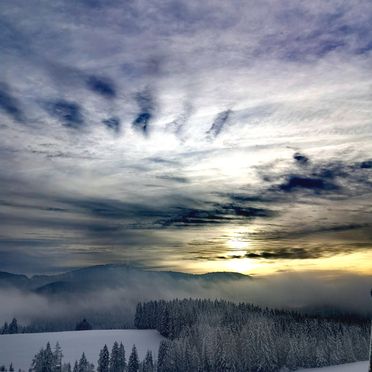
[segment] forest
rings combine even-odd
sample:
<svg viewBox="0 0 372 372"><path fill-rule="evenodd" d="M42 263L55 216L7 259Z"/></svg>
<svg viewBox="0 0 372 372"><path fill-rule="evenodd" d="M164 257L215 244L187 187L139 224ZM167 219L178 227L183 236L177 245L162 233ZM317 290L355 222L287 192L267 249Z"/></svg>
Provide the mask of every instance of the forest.
<svg viewBox="0 0 372 372"><path fill-rule="evenodd" d="M134 344L127 361L123 344L115 342L110 353L105 344L97 357L97 367L83 355L72 365L62 362L63 353L58 343L53 351L49 343L37 353L30 364L34 372L135 372L215 372L228 371L263 372L286 371L335 365L368 359L370 324L366 319L344 316L323 317L298 313L294 311L263 308L247 303L235 303L223 300L189 299L177 299L169 301L162 300L138 303L133 324L139 329L156 329L165 339L160 344L158 353L154 358L150 350L141 362ZM18 324L14 320L6 327L13 332ZM89 323L85 319L77 325L84 328ZM7 371L4 365L0 370Z"/></svg>

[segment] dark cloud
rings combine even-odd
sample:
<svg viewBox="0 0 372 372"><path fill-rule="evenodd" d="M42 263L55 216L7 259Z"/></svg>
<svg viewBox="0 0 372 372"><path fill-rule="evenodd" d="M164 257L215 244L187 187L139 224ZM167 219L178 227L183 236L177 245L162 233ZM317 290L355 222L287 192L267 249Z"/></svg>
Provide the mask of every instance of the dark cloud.
<svg viewBox="0 0 372 372"><path fill-rule="evenodd" d="M174 182L181 183L185 184L190 182L187 178L178 176L163 175L156 178L161 179Z"/></svg>
<svg viewBox="0 0 372 372"><path fill-rule="evenodd" d="M236 223L260 217L263 218L269 218L275 216L275 211L264 208L249 207L231 204L222 204L220 205L212 205L209 209L207 205L204 209L178 208L177 207L175 215L167 219L159 221L163 226L174 226L178 227L183 226L198 226L219 224Z"/></svg>
<svg viewBox="0 0 372 372"><path fill-rule="evenodd" d="M118 132L120 129L120 119L116 117L111 117L102 121L105 126L111 130Z"/></svg>
<svg viewBox="0 0 372 372"><path fill-rule="evenodd" d="M114 98L116 95L116 90L114 84L109 78L93 76L90 76L87 80L87 85L89 89L98 94L108 98Z"/></svg>
<svg viewBox="0 0 372 372"><path fill-rule="evenodd" d="M309 158L304 155L300 153L296 152L293 156L294 160L300 165L307 165L309 162Z"/></svg>
<svg viewBox="0 0 372 372"><path fill-rule="evenodd" d="M23 119L23 114L18 101L15 97L13 97L7 85L3 83L0 82L0 109L7 114L20 123Z"/></svg>
<svg viewBox="0 0 372 372"><path fill-rule="evenodd" d="M320 178L309 177L297 175L291 175L287 177L286 181L278 186L278 190L286 192L291 192L301 190L305 190L312 191L315 193L320 193L324 192L335 191L339 189L340 187L334 183Z"/></svg>
<svg viewBox="0 0 372 372"><path fill-rule="evenodd" d="M153 94L150 90L146 90L136 95L136 101L140 109L140 111L134 120L132 124L134 128L143 132L143 134L147 134L148 128L149 123L153 116L153 112L155 107Z"/></svg>
<svg viewBox="0 0 372 372"><path fill-rule="evenodd" d="M372 160L366 160L360 163L360 168L365 169L372 169Z"/></svg>
<svg viewBox="0 0 372 372"><path fill-rule="evenodd" d="M298 248L279 248L272 251L266 251L248 252L243 256L247 258L258 259L314 259L322 257L330 254L325 252L312 249Z"/></svg>
<svg viewBox="0 0 372 372"><path fill-rule="evenodd" d="M58 101L51 102L47 104L47 109L50 115L54 116L62 122L65 126L73 128L78 128L85 123L84 121L80 106L74 102L62 100L56 100Z"/></svg>
<svg viewBox="0 0 372 372"><path fill-rule="evenodd" d="M210 129L206 133L210 135L213 137L217 137L220 133L228 120L232 112L231 110L227 110L218 114L214 120L212 125Z"/></svg>

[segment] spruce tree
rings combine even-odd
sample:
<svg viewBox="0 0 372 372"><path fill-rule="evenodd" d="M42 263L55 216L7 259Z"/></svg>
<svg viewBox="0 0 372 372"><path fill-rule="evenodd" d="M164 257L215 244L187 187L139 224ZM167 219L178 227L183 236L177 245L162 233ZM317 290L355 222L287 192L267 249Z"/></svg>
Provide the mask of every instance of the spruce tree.
<svg viewBox="0 0 372 372"><path fill-rule="evenodd" d="M151 351L147 351L145 358L143 362L143 367L142 371L145 372L154 372L154 365L153 361L152 352Z"/></svg>
<svg viewBox="0 0 372 372"><path fill-rule="evenodd" d="M162 336L167 337L169 336L169 332L170 320L169 313L167 308L165 308L165 309L160 320L160 324L159 331Z"/></svg>
<svg viewBox="0 0 372 372"><path fill-rule="evenodd" d="M97 369L98 372L109 372L109 365L110 361L109 352L107 346L108 345L104 345L103 349L100 351Z"/></svg>
<svg viewBox="0 0 372 372"><path fill-rule="evenodd" d="M2 334L8 334L9 332L8 324L9 323L5 322L2 328Z"/></svg>
<svg viewBox="0 0 372 372"><path fill-rule="evenodd" d="M12 321L9 325L8 330L9 335L10 334L14 334L18 333L18 326L17 321L14 317Z"/></svg>
<svg viewBox="0 0 372 372"><path fill-rule="evenodd" d="M57 340L53 354L56 371L60 371L62 368L62 360L63 356L62 349L58 341Z"/></svg>
<svg viewBox="0 0 372 372"><path fill-rule="evenodd" d="M173 345L171 341L167 340L163 340L160 344L158 353L157 372L172 372L174 366L173 364L172 355L172 351L171 346Z"/></svg>
<svg viewBox="0 0 372 372"><path fill-rule="evenodd" d="M119 359L120 372L124 372L124 371L126 368L126 364L125 349L123 344L121 343L120 342L119 349L119 355L118 359Z"/></svg>
<svg viewBox="0 0 372 372"><path fill-rule="evenodd" d="M78 362L76 361L75 361L73 369L73 372L79 372Z"/></svg>
<svg viewBox="0 0 372 372"><path fill-rule="evenodd" d="M132 351L129 358L128 365L128 372L138 372L139 368L139 361L136 347L137 346L133 345Z"/></svg>
<svg viewBox="0 0 372 372"><path fill-rule="evenodd" d="M78 368L78 372L86 372L90 371L90 365L86 358L85 353L83 353L79 361Z"/></svg>
<svg viewBox="0 0 372 372"><path fill-rule="evenodd" d="M109 371L112 372L120 372L119 357L119 346L117 342L118 341L115 341L112 348L109 364Z"/></svg>

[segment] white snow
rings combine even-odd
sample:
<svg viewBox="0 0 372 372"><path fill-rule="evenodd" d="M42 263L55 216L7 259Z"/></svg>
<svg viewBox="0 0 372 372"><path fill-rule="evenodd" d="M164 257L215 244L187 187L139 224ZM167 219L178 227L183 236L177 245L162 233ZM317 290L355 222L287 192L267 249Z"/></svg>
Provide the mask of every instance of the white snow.
<svg viewBox="0 0 372 372"><path fill-rule="evenodd" d="M367 360L362 362L358 362L340 365L328 367L309 369L305 369L299 370L296 372L310 372L314 371L321 372L368 372L368 364Z"/></svg>
<svg viewBox="0 0 372 372"><path fill-rule="evenodd" d="M63 361L72 363L79 358L84 351L88 360L96 366L100 349L106 344L111 352L112 345L115 341L122 342L125 348L127 361L133 345L135 343L140 359L144 358L146 351L151 350L156 358L158 350L160 342L163 338L156 330L93 330L91 331L80 331L58 332L42 333L22 334L0 335L0 365L8 366L12 362L16 372L20 368L27 371L35 354L49 341L53 349L58 340L62 348L64 357Z"/></svg>

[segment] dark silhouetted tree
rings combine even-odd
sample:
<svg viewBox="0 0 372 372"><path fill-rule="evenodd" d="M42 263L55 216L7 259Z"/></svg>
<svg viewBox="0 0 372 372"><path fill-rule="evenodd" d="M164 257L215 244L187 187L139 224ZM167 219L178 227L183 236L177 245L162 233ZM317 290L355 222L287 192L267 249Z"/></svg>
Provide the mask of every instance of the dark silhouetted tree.
<svg viewBox="0 0 372 372"><path fill-rule="evenodd" d="M135 345L133 345L132 351L129 358L128 365L128 372L138 372L139 368L139 362L137 350Z"/></svg>
<svg viewBox="0 0 372 372"><path fill-rule="evenodd" d="M75 326L75 330L79 331L84 330L91 330L92 328L91 324L84 318L81 322L77 323L76 328Z"/></svg>
<svg viewBox="0 0 372 372"><path fill-rule="evenodd" d="M109 370L109 365L110 361L109 352L106 344L100 352L98 362L97 371L100 372L108 372Z"/></svg>

